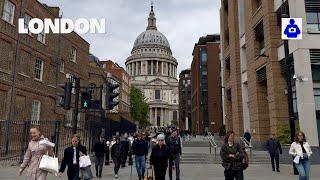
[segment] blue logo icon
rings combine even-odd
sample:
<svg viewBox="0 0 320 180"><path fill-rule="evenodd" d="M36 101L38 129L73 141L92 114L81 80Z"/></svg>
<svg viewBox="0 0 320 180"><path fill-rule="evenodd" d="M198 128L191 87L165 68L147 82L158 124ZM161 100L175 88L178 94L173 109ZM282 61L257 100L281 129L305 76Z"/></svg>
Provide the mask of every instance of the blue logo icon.
<svg viewBox="0 0 320 180"><path fill-rule="evenodd" d="M285 28L284 32L283 32L287 39L297 39L300 34L301 34L301 28L300 30L299 25L296 24L295 19L291 19L290 18L289 23L287 23Z"/></svg>

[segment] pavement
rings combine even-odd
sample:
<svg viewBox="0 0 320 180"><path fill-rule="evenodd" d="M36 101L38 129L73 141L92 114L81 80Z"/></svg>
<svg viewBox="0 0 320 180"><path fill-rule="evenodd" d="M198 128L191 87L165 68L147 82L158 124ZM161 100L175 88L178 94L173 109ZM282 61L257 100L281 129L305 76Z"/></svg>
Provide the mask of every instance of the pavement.
<svg viewBox="0 0 320 180"><path fill-rule="evenodd" d="M188 164L183 164L181 168L181 180L224 180L223 169L221 165L215 164L194 164L196 165ZM292 166L288 165L281 165L280 169L281 171L280 173L272 172L270 165L259 165L255 164L250 166L245 172L245 178L243 179L250 180L289 180L298 179L297 176L292 175ZM18 167L9 167L5 168L0 168L0 180L25 180L25 173L22 177L17 176ZM133 180L137 180L135 168L133 166L133 175L132 179L130 179L130 167L126 167L119 170L119 180ZM103 173L103 180L115 179L113 176L113 166L105 166ZM320 165L315 165L311 167L311 180L320 179ZM61 178L59 178L49 174L47 180L56 180ZM64 175L61 179L67 180L66 173ZM92 172L95 173L94 168L92 168Z"/></svg>

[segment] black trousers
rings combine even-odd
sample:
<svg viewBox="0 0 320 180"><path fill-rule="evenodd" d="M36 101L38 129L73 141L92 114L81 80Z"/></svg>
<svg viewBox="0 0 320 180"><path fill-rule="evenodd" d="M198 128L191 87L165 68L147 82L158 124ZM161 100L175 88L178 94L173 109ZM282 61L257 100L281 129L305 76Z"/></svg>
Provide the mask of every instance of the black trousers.
<svg viewBox="0 0 320 180"><path fill-rule="evenodd" d="M68 180L80 180L79 175L79 170L80 172L79 167L78 165L73 165L75 166L68 167L67 176L68 176Z"/></svg>
<svg viewBox="0 0 320 180"><path fill-rule="evenodd" d="M123 153L122 155L122 159L121 166L124 167L126 166L127 156L128 158L128 151L127 153Z"/></svg>
<svg viewBox="0 0 320 180"><path fill-rule="evenodd" d="M165 180L167 168L169 167L160 167L154 166L154 170L155 180Z"/></svg>
<svg viewBox="0 0 320 180"><path fill-rule="evenodd" d="M114 173L117 174L118 174L121 164L121 162L122 158L120 157L113 157L114 167Z"/></svg>
<svg viewBox="0 0 320 180"><path fill-rule="evenodd" d="M275 170L275 160L276 162L276 167L278 171L279 169L279 154L270 154L272 168L274 172Z"/></svg>
<svg viewBox="0 0 320 180"><path fill-rule="evenodd" d="M108 150L107 153L105 155L105 165L109 165L110 163L110 155Z"/></svg>
<svg viewBox="0 0 320 180"><path fill-rule="evenodd" d="M96 157L95 162L96 175L97 177L101 177L103 168L104 158L103 156L100 157L96 156L95 159Z"/></svg>
<svg viewBox="0 0 320 180"><path fill-rule="evenodd" d="M244 172L240 170L240 171L229 170L225 170L225 172L224 170L225 180L244 180L243 173Z"/></svg>

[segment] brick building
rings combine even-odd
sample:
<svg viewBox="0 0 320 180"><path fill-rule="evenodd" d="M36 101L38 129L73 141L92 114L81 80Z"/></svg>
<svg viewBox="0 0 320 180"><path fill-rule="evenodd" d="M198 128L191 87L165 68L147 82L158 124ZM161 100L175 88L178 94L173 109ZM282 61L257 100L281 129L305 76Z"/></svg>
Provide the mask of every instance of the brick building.
<svg viewBox="0 0 320 180"><path fill-rule="evenodd" d="M35 0L24 1L8 0L0 1L0 52L1 56L0 73L0 98L2 99L0 103L0 119L8 121L11 108L12 120L32 120L33 124L38 124L42 120L70 119L70 113L57 106L58 102L56 93L60 91L57 85L67 81L66 76L72 79L73 76L81 77L81 86L85 86L88 78L87 65L89 54L89 44L77 34L73 32L69 34L59 35L50 33L50 34L41 33L37 35L33 34L18 34L17 30L19 17L24 18L27 22L32 18L59 18L59 7L50 7Z"/></svg>
<svg viewBox="0 0 320 180"><path fill-rule="evenodd" d="M226 114L226 122L228 130L234 130L238 136L242 136L245 129L250 130L253 135L254 142L264 142L268 137L270 133L277 133L279 127L285 126L289 124L288 108L288 102L286 86L286 77L284 55L284 46L281 37L281 12L284 8L289 10L290 17L303 17L303 41L289 41L289 49L291 65L291 71L295 71L290 75L293 86L293 98L295 117L302 131L306 132L313 146L318 146L317 117L317 79L319 72L317 64L319 51L319 46L316 45L319 40L319 35L311 33L315 31L320 32L319 27L314 28L317 23L313 22L312 15L319 13L320 4L310 0L293 1L289 0L283 3L281 0L241 0L235 1L229 0L222 0L221 15L222 62L224 70L224 75L225 97L224 110ZM292 78L295 72L298 80ZM306 61L301 61L301 59L306 59Z"/></svg>
<svg viewBox="0 0 320 180"><path fill-rule="evenodd" d="M193 52L193 59L191 67L192 86L191 91L192 95L191 96L192 109L191 113L192 125L192 129L193 133L198 134L202 134L208 131L215 133L218 133L222 125L222 108L221 89L220 66L220 62L219 58L220 48L219 50L220 42L220 35L208 35L204 37L201 37L195 45Z"/></svg>
<svg viewBox="0 0 320 180"><path fill-rule="evenodd" d="M182 130L188 130L192 129L191 110L191 69L187 69L182 71L181 72L179 75L179 128Z"/></svg>

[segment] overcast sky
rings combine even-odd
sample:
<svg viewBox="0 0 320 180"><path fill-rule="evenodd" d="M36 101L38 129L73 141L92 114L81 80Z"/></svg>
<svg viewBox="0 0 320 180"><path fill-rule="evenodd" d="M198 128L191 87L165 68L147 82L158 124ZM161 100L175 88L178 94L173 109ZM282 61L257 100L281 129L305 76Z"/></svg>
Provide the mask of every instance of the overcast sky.
<svg viewBox="0 0 320 180"><path fill-rule="evenodd" d="M105 18L107 21L107 34L85 34L81 36L91 44L90 52L95 55L101 60L112 59L122 66L124 66L125 60L129 56L135 40L138 35L146 29L148 16L150 9L151 0L61 0L38 0L50 6L59 6L63 13L63 17L72 19L83 18ZM209 34L216 34L220 32L219 26L220 22L219 14L220 4L220 0L154 0L154 9L157 20L157 24L158 30L164 34L169 41L173 55L177 60L179 64L178 69L178 74L182 70L190 67L192 60L192 52L194 45L200 37Z"/></svg>

